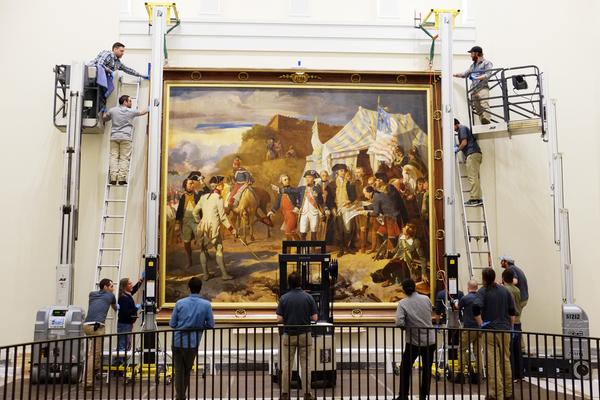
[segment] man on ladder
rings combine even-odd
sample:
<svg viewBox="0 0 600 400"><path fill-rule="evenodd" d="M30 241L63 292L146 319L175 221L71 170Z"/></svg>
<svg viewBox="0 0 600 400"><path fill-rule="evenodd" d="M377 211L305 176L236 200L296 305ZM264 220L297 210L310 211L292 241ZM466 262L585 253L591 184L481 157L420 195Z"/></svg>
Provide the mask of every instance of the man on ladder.
<svg viewBox="0 0 600 400"><path fill-rule="evenodd" d="M111 108L108 112L103 115L103 121L106 122L112 120L110 143L110 155L109 174L110 178L109 183L112 185L126 185L129 170L132 145L133 121L135 117L147 114L149 109L139 110L132 110L132 98L127 95L121 95L118 101L120 106Z"/></svg>
<svg viewBox="0 0 600 400"><path fill-rule="evenodd" d="M482 204L482 194L479 173L482 160L482 152L474 136L469 128L465 125L461 125L458 119L454 118L454 129L458 136L458 144L455 148L455 153L462 151L465 157L466 165L467 178L470 185L470 199L464 203L467 206L478 206Z"/></svg>

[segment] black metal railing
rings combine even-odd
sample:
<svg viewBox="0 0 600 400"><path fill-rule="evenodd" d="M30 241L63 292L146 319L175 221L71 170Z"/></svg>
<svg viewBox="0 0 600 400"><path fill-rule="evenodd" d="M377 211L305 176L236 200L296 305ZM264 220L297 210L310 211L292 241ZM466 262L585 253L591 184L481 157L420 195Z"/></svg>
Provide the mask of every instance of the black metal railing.
<svg viewBox="0 0 600 400"><path fill-rule="evenodd" d="M393 399L405 396L424 397L428 392L431 398L481 398L488 396L521 399L588 399L600 397L597 362L600 357L600 339L524 332L437 328L414 330L406 330L387 325L334 325L301 327L290 335L282 334L281 327L261 325L253 326L225 326L203 331L179 331L165 330L62 339L0 347L0 399L176 399L177 381L182 375L181 360L192 353L187 399L255 399L288 398L366 398ZM128 345L117 348L118 338L126 338ZM304 396L307 381L311 383L308 397ZM87 375L96 361L98 370Z"/></svg>
<svg viewBox="0 0 600 400"><path fill-rule="evenodd" d="M469 121L471 125L476 124L476 115L482 113L477 109L482 107L489 115L490 122L503 122L508 123L521 120L532 119L540 119L540 125L543 129L543 101L541 75L538 67L534 65L506 68L496 68L478 72L476 76L487 75L486 83L473 84L471 76L465 77L466 87L466 95L469 112ZM489 90L486 94L482 95L482 89Z"/></svg>

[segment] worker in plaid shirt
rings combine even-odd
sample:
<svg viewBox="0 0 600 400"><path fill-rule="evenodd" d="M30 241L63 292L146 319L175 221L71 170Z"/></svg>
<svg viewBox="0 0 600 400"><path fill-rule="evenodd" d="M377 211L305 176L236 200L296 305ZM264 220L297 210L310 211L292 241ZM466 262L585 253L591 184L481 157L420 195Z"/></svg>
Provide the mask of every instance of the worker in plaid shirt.
<svg viewBox="0 0 600 400"><path fill-rule="evenodd" d="M112 47L112 51L104 50L99 53L94 60L92 60L88 65L101 65L107 70L114 73L114 71L119 70L131 75L147 79L147 76L140 73L122 63L120 59L121 59L125 52L125 45L119 42L115 42Z"/></svg>

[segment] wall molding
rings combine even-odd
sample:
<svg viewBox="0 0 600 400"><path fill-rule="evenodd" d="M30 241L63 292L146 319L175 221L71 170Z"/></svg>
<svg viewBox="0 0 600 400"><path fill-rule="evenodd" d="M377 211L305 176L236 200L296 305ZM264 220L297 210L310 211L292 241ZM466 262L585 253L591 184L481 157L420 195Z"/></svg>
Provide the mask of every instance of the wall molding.
<svg viewBox="0 0 600 400"><path fill-rule="evenodd" d="M259 21L239 21L207 19L187 19L167 37L169 50L194 51L267 52L282 53L299 52L355 54L428 54L431 43L430 39L421 31L408 24L391 24L387 23L369 24L285 21L287 22ZM150 38L147 20L135 18L122 18L119 25L120 39L129 49L150 50ZM475 27L470 25L456 27L454 34L454 53L462 55L475 43ZM436 53L441 47L441 42L436 42Z"/></svg>

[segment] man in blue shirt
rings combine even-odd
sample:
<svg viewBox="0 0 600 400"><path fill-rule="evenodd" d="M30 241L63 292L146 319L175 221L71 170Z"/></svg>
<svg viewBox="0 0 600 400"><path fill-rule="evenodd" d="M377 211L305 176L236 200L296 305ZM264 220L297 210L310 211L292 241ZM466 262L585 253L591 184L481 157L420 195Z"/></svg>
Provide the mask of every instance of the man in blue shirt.
<svg viewBox="0 0 600 400"><path fill-rule="evenodd" d="M102 353L103 343L105 331L105 321L110 307L117 311L119 306L113 293L114 289L113 283L109 278L104 278L98 283L99 290L90 292L89 297L88 312L85 320L83 324L83 330L86 336L92 337L88 347L87 362L85 381L85 390L94 390L94 381L95 373L100 371L101 367Z"/></svg>
<svg viewBox="0 0 600 400"><path fill-rule="evenodd" d="M463 73L457 73L453 76L463 78L468 77L471 81L471 86L473 105L475 109L475 113L479 116L481 124L490 124L489 110L489 86L488 81L493 72L493 63L483 57L483 49L479 46L473 46L468 52L471 56L473 62L469 68Z"/></svg>
<svg viewBox="0 0 600 400"><path fill-rule="evenodd" d="M457 134L458 140L458 146L455 147L455 153L462 151L465 158L467 178L470 186L470 199L464 204L468 206L478 206L482 204L482 193L480 180L479 176L480 168L482 161L482 152L474 136L471 131L467 126L460 124L459 120L454 117L454 129Z"/></svg>
<svg viewBox="0 0 600 400"><path fill-rule="evenodd" d="M171 328L175 329L172 348L174 369L175 387L177 400L185 400L190 378L190 374L198 351L198 347L204 330L214 328L214 318L211 305L207 300L203 299L199 296L202 286L202 280L197 277L192 277L188 284L191 293L188 297L178 300L173 310L169 324Z"/></svg>
<svg viewBox="0 0 600 400"><path fill-rule="evenodd" d="M482 377L482 368L483 362L482 358L483 346L482 348L483 341L479 330L479 325L474 316L481 313L482 300L477 292L478 288L478 283L474 280L469 280L467 284L468 290L468 294L461 298L458 303L458 308L461 315L463 330L461 331L460 348L459 371L463 371L468 370L474 383L479 383ZM463 383L464 379L464 375L462 373L455 378L459 383ZM474 370L471 361L474 357L476 367Z"/></svg>

